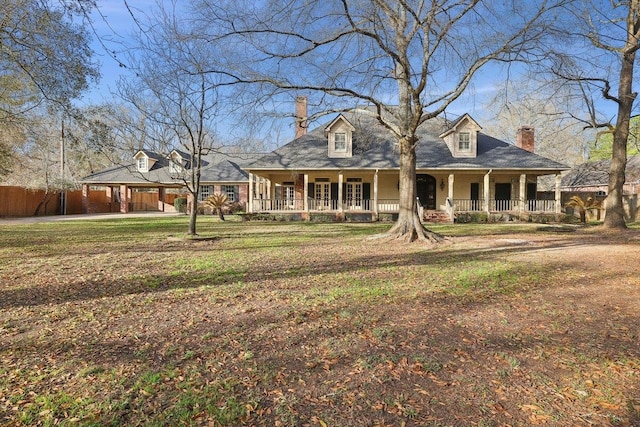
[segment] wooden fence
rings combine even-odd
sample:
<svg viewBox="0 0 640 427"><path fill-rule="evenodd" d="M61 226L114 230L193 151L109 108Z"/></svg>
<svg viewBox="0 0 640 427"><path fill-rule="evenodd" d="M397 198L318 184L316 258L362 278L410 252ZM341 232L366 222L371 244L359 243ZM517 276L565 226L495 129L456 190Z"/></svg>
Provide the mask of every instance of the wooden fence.
<svg viewBox="0 0 640 427"><path fill-rule="evenodd" d="M60 203L60 192L51 192L47 193L43 190L34 190L12 186L0 186L0 217L18 217L48 215L56 215L61 214ZM158 192L151 192L133 191L130 206L130 211L159 211ZM110 200L104 191L95 190L90 192L91 213L120 212L120 203ZM82 203L82 191L78 190L66 191L66 214L84 214ZM172 210L174 200L178 195L170 193L165 195L165 203L164 210Z"/></svg>
<svg viewBox="0 0 640 427"><path fill-rule="evenodd" d="M12 186L0 186L0 216L24 216L47 215L54 215L60 213L60 193L56 192L51 192L47 193L45 190L35 190ZM67 213L82 213L81 196L81 191L67 193L80 193L80 197L76 199L72 197L72 202L67 204Z"/></svg>

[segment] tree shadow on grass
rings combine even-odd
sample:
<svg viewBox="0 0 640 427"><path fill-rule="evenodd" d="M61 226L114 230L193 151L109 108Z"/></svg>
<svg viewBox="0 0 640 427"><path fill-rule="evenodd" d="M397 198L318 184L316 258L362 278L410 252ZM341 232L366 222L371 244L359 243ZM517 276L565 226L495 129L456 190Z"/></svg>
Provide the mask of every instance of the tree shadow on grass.
<svg viewBox="0 0 640 427"><path fill-rule="evenodd" d="M296 312L295 302L286 312L287 302L267 303L267 296L243 294L236 304L186 302L178 311L142 321L129 332L114 331L115 336L101 336L99 331L92 332L93 344L84 346L82 337L66 335L63 331L23 350L33 354L55 354L55 358L99 366L132 365L139 374L173 369L194 374L195 386L230 378L252 382L244 392L232 391L238 400L258 396L253 407L263 409L257 425L275 425L284 396L297 424L312 423L315 416L332 425L363 425L376 420L391 425L422 425L438 420L454 425L465 425L482 420L513 425L527 425L533 421L523 407L536 408L540 415L553 414L558 425L605 424L606 416L615 415L632 426L637 417L633 404L639 393L628 370L640 356L633 333L637 320L634 312L581 312L581 308L594 303L592 298L600 284L592 281L581 288L569 289L558 299L547 293L544 304L526 309L526 295L461 302L455 297L397 299L386 305L382 298L373 301L337 300L320 305L304 305L305 313ZM613 389L617 395L609 397L609 406L597 407L596 396ZM420 261L404 257L384 257L386 265ZM130 377L127 385L113 386L125 397L137 377ZM616 408L618 396L627 396L628 405ZM153 393L138 404L153 404ZM170 327L164 324L168 315L175 321ZM559 262L550 268L571 268ZM481 253L492 261L496 253Z"/></svg>
<svg viewBox="0 0 640 427"><path fill-rule="evenodd" d="M64 303L137 294L151 294L178 289L191 289L204 286L217 288L240 283L259 286L263 281L276 281L280 279L296 279L298 283L304 284L306 278L326 274L352 274L356 277L364 271L397 267L426 266L436 266L462 268L470 261L491 261L502 262L506 256L531 253L532 255L541 250L560 250L567 251L585 244L572 240L554 239L535 246L506 244L506 246L493 246L471 249L445 249L438 251L427 250L393 254L352 256L345 260L334 258L307 259L303 257L296 257L287 261L262 263L254 266L249 262L247 266L234 267L232 262L227 269L204 269L177 274L171 272L147 273L143 270L139 274L124 280L72 280L68 282L48 284L44 286L36 285L11 289L0 290L0 309ZM215 239L193 243L203 251L208 252L216 245ZM156 249L160 252L170 251L178 246L183 249L180 243L170 242L164 247ZM251 249L270 249L271 245L262 245ZM225 250L242 250L233 244ZM301 243L291 248L303 248L308 243ZM556 265L556 269L565 267ZM304 285L300 289L304 291Z"/></svg>

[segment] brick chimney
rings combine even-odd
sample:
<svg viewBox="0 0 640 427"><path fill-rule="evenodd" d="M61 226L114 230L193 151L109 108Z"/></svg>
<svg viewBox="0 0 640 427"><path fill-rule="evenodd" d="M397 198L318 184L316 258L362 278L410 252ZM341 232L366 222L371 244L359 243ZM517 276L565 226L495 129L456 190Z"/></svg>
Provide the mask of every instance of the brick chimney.
<svg viewBox="0 0 640 427"><path fill-rule="evenodd" d="M307 96L296 96L295 115L295 139L307 134Z"/></svg>
<svg viewBox="0 0 640 427"><path fill-rule="evenodd" d="M534 132L534 128L531 126L523 126L518 129L516 137L516 146L532 153L534 152L535 145Z"/></svg>

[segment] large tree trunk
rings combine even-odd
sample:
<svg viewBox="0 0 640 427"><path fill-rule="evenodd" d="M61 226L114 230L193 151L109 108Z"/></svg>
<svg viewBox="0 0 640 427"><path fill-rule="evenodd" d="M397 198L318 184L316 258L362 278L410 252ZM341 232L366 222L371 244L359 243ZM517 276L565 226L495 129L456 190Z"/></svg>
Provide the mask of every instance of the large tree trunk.
<svg viewBox="0 0 640 427"><path fill-rule="evenodd" d="M399 216L397 221L391 229L386 233L387 235L411 242L416 240L436 242L442 241L443 237L439 234L426 229L422 224L417 211L416 188L416 168L415 139L403 138L399 140L400 155L399 188Z"/></svg>
<svg viewBox="0 0 640 427"><path fill-rule="evenodd" d="M197 236L196 228L197 214L198 207L197 194L193 196L194 200L191 205L190 217L189 222L189 229L188 234L191 236Z"/></svg>
<svg viewBox="0 0 640 427"><path fill-rule="evenodd" d="M628 130L629 114L626 119L627 132L618 132L619 126L614 133L613 144L613 155L609 174L608 193L606 201L606 214L604 224L604 228L612 228L623 229L627 228L624 217L623 194L624 183L626 178L625 173L627 160L626 145L628 134ZM618 127L620 124L620 120L618 120Z"/></svg>
<svg viewBox="0 0 640 427"><path fill-rule="evenodd" d="M618 102L618 112L616 125L613 136L612 162L609 175L608 196L606 200L606 216L604 222L605 228L612 228L623 229L627 228L624 217L623 196L627 158L627 144L629 133L629 125L632 108L636 95L632 90L634 65L638 41L635 35L638 24L634 10L637 6L630 5L627 21L627 39L625 47L622 52L622 61L617 102Z"/></svg>

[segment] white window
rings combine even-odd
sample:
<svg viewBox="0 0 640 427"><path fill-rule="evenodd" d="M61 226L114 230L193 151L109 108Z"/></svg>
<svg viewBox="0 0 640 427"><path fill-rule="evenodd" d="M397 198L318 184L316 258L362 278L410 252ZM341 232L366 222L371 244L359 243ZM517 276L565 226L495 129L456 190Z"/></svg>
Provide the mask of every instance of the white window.
<svg viewBox="0 0 640 427"><path fill-rule="evenodd" d="M291 209L295 208L295 189L294 182L283 182L281 188L281 195L282 199L281 204L281 209Z"/></svg>
<svg viewBox="0 0 640 427"><path fill-rule="evenodd" d="M315 193L314 197L316 202L316 209L330 208L331 202L331 184L329 178L317 178L315 181Z"/></svg>
<svg viewBox="0 0 640 427"><path fill-rule="evenodd" d="M147 172L148 170L148 165L147 158L143 156L142 156L137 159L137 167L138 171L143 172Z"/></svg>
<svg viewBox="0 0 640 427"><path fill-rule="evenodd" d="M238 201L238 186L236 185L222 185L221 188L221 193L226 194L229 202L234 202Z"/></svg>
<svg viewBox="0 0 640 427"><path fill-rule="evenodd" d="M346 152L347 148L346 133L335 133L334 136L334 148L336 152Z"/></svg>
<svg viewBox="0 0 640 427"><path fill-rule="evenodd" d="M179 157L171 157L169 161L170 165L170 173L181 173L183 170L180 159Z"/></svg>
<svg viewBox="0 0 640 427"><path fill-rule="evenodd" d="M204 186L200 186L200 190L199 192L198 199L200 202L204 201L208 197L212 195L213 193L213 186L209 185L202 185Z"/></svg>
<svg viewBox="0 0 640 427"><path fill-rule="evenodd" d="M284 208L294 208L295 206L295 193L294 186L292 185L284 185L283 188Z"/></svg>
<svg viewBox="0 0 640 427"><path fill-rule="evenodd" d="M346 189L346 198L347 204L351 207L362 207L362 178L347 178Z"/></svg>
<svg viewBox="0 0 640 427"><path fill-rule="evenodd" d="M470 142L470 133L468 132L461 132L459 133L458 146L458 150L461 151L468 151L471 149Z"/></svg>

